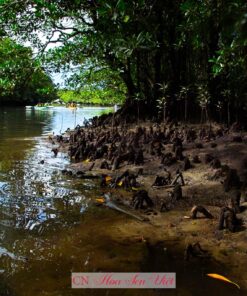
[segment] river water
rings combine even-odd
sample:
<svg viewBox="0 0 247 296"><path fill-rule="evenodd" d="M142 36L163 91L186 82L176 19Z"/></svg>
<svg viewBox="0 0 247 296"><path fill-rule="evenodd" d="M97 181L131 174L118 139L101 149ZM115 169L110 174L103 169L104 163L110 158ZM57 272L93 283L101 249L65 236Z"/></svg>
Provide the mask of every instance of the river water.
<svg viewBox="0 0 247 296"><path fill-rule="evenodd" d="M183 264L183 255L172 252L175 242L166 242L166 249L162 244L156 247L141 243L135 238L128 239L118 233L118 225L132 223L131 218L109 209L96 206L93 200L101 194L97 181L76 179L63 176L61 172L69 163L67 156L60 151L55 159L51 150L52 144L47 141L48 134L57 134L84 122L84 120L111 110L102 108L90 108L86 107L75 111L61 107L56 107L46 110L38 110L23 108L0 108L0 295L26 296L37 295L57 296L78 295L212 295L243 295L232 286L210 280L205 277L205 273L210 271L219 272L223 268L216 264L201 263ZM71 290L71 272L94 272L92 271L125 272L144 271L177 272L177 290ZM137 237L141 235L141 222L137 222Z"/></svg>

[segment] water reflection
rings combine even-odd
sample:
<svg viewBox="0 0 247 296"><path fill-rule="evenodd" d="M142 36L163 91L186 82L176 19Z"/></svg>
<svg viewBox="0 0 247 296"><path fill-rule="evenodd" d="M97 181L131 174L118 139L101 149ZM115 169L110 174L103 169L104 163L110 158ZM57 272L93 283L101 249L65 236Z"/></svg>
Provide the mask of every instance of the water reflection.
<svg viewBox="0 0 247 296"><path fill-rule="evenodd" d="M12 295L14 287L21 287L14 282L20 277L25 276L25 280L29 280L27 276L21 273L29 268L33 269L30 259L34 258L39 261L49 261L54 255L54 242L48 238L63 229L68 229L80 220L81 215L87 210L90 195L85 196L83 191L75 189L76 183L71 180L66 180L59 172L69 163L65 155L61 153L55 158L51 152L52 146L46 141L47 134L58 133L83 122L84 118L88 119L93 116L101 114L105 110L99 109L78 109L75 113L65 108L55 108L51 110L43 111L21 108L1 108L0 113L0 275L4 276L4 283L0 287L0 294ZM17 295L27 295L26 289L21 290L17 288ZM91 187L96 186L91 183ZM14 278L9 278L11 274Z"/></svg>
<svg viewBox="0 0 247 296"><path fill-rule="evenodd" d="M89 108L79 109L73 112L66 108L60 108L59 107L46 110L40 110L20 108L14 109L6 108L0 110L0 171L1 175L0 206L1 214L2 218L0 222L3 226L20 228L41 232L41 225L52 220L61 220L61 215L56 207L60 204L56 200L62 200L63 210L80 203L80 211L83 212L86 207L86 198L81 198L81 192L73 188L73 183L65 182L60 172L68 162L66 155L59 153L57 157L52 156L51 150L52 146L46 140L46 135L50 133L58 133L68 128L72 128L78 124L82 124L85 118L88 119L93 116L101 114L106 109L96 108ZM61 203L59 209L61 212Z"/></svg>
<svg viewBox="0 0 247 296"><path fill-rule="evenodd" d="M226 287L222 287L220 282L211 287L202 276L208 268L204 265L184 267L182 258L172 253L174 248L174 242L166 245L171 254L164 253L163 247L157 250L128 236L128 228L135 226L137 236L141 235L142 225L132 221L124 215L105 208L96 207L92 202L100 193L96 183L90 180L85 182L79 179L72 179L62 176L59 172L69 163L65 155L61 153L55 158L51 152L52 144L48 144L46 140L48 133L58 133L81 123L86 119L101 113L106 110L89 108L80 109L75 113L65 108L56 108L47 111L19 109L0 109L0 295L32 296L37 295L59 296L78 295L149 295L164 295L163 291L128 291L91 291L71 290L70 276L71 272L96 271L139 271L164 270L178 272L180 283L177 291L166 291L165 295L208 295L218 295L219 287L225 295L242 295ZM126 225L126 232L119 232L118 226ZM216 266L215 271L221 270Z"/></svg>

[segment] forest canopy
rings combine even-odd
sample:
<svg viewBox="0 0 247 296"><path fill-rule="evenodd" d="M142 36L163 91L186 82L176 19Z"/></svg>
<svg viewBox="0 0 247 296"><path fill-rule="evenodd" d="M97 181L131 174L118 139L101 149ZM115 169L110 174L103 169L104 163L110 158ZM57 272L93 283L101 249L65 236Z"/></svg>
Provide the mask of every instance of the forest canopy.
<svg viewBox="0 0 247 296"><path fill-rule="evenodd" d="M80 88L88 82L80 78L80 73L87 71L91 73L103 71L106 76L114 73L116 80L124 84L127 93L123 111L136 115L136 107L142 116L156 116L158 111L161 119L173 118L188 120L198 114L198 119L213 119L230 123L237 120L244 120L246 112L246 85L247 73L246 69L247 21L247 4L245 0L163 0L114 0L110 1L96 0L48 0L28 0L22 1L0 0L0 30L6 34L17 34L21 39L30 41L39 48L40 56L50 71L76 69L76 74L69 82ZM49 43L58 43L58 47L47 50ZM42 41L39 37L40 33L46 36Z"/></svg>
<svg viewBox="0 0 247 296"><path fill-rule="evenodd" d="M67 82L68 88L58 90L58 95L61 100L65 102L77 102L83 104L104 105L123 104L126 94L126 89L125 85L121 79L116 71L112 71L105 66L104 68L100 67L92 70L89 65L87 69L84 64L84 69L81 69L81 71L76 71L72 76L68 77Z"/></svg>
<svg viewBox="0 0 247 296"><path fill-rule="evenodd" d="M47 101L54 99L55 89L52 81L39 64L37 60L33 59L33 55L32 50L19 44L7 37L0 38L0 104L14 105L19 104L21 105L35 103L39 101Z"/></svg>

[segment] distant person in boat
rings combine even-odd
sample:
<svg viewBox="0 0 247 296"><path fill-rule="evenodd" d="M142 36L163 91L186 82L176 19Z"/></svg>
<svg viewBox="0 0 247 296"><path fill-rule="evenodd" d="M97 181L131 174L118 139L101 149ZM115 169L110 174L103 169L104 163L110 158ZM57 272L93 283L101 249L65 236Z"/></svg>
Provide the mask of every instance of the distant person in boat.
<svg viewBox="0 0 247 296"><path fill-rule="evenodd" d="M77 108L77 104L74 102L72 102L68 104L67 107L68 108Z"/></svg>

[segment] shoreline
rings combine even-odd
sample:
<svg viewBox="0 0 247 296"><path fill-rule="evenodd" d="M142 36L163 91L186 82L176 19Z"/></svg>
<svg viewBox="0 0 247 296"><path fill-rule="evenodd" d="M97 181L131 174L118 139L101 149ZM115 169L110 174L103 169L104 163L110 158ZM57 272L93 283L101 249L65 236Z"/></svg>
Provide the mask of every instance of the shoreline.
<svg viewBox="0 0 247 296"><path fill-rule="evenodd" d="M224 177L219 174L220 169L226 165L237 170L241 180L244 178L243 160L247 157L246 147L247 143L247 134L239 131L223 131L223 127L215 124L213 134L208 138L207 130L205 138L199 139L198 135L202 128L196 124L190 127L180 126L172 128L181 136L181 130L195 130L196 138L193 140L183 139L182 150L183 158L188 158L192 167L185 170L181 169L184 164L184 160L177 160L172 164L168 166L161 164L159 151L153 155L148 152L150 141L145 144L142 139L143 135L139 136L138 144L143 150L144 164L129 164L125 161L120 163L119 168L112 170L99 168L106 156L96 159L88 158L69 165L67 171L71 171L76 178L84 178L86 174L100 178L103 174L109 176L113 179L127 171L137 175L141 168L144 172L135 179L141 187L125 188L120 187L112 188L108 185L102 188L102 194L110 192L112 201L119 206L139 216L148 218L148 222L134 223L126 228L124 223L117 227L124 233L131 236L136 231L142 229L142 239L154 244L162 240L171 239L178 240L179 248L184 251L188 245L199 242L202 248L209 252L211 258L229 267L232 272L232 277L240 281L243 288L247 289L247 284L245 266L247 262L246 239L246 231L245 226L247 219L246 210L237 215L243 222L242 227L233 233L228 230L217 230L221 206L227 206L234 190L240 190L242 194L241 199L241 207L247 207L244 188L232 188L226 193L223 187ZM178 167L182 170L185 184L182 188L183 199L179 200L169 210L160 212L161 203L168 200L173 187L168 186L152 187L157 175L165 176L168 170L174 179ZM98 136L91 142L95 143L108 132L116 132L120 134L119 141L115 142L118 147L122 137L131 134L136 135L140 126L146 130L150 129L151 124L144 123L138 126L132 125L126 130L120 127L104 126L103 131L101 127L89 127L84 129L84 133L93 133ZM130 205L133 195L139 190L146 190L154 205L152 209L147 208L134 210ZM196 219L186 219L194 205L202 205L213 215L214 219L207 219L200 216ZM55 141L59 151L68 153L70 145L76 145L77 141L71 143L64 141ZM161 154L170 153L174 154L172 140L165 143L161 139L162 145ZM210 163L205 163L206 154L220 160L220 164L214 169ZM63 139L71 140L77 131L71 131L70 134L65 135ZM165 129L164 125L153 127L154 132ZM201 162L196 163L193 161L196 154ZM151 232L148 224L154 226ZM234 153L239 155L239 158L234 158ZM221 129L222 135L216 136ZM200 258L192 258L192 260L200 260ZM58 139L54 137L53 141Z"/></svg>

